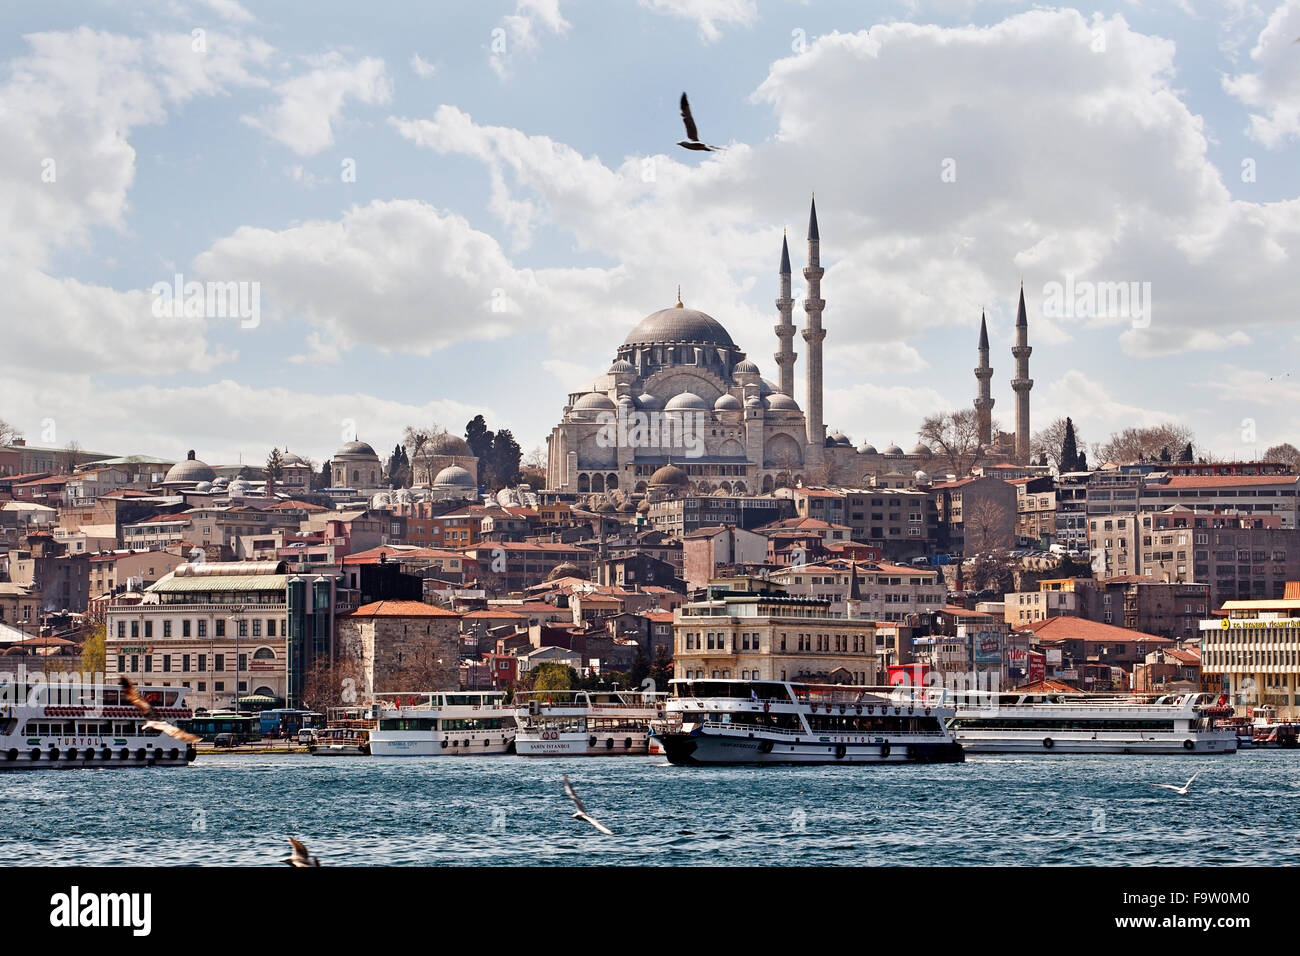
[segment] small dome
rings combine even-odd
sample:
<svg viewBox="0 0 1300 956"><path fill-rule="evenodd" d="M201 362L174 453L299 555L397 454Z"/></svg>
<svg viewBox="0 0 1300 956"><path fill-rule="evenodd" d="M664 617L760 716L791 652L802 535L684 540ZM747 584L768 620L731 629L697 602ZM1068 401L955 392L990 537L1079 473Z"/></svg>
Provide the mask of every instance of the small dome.
<svg viewBox="0 0 1300 956"><path fill-rule="evenodd" d="M772 410L799 411L799 407L795 401L790 397L780 392L774 392L767 398L767 407Z"/></svg>
<svg viewBox="0 0 1300 956"><path fill-rule="evenodd" d="M919 484L929 484L930 480L928 473L923 470L917 470L914 474L914 480Z"/></svg>
<svg viewBox="0 0 1300 956"><path fill-rule="evenodd" d="M734 368L734 372L740 374L759 374L759 369L755 363L749 359L745 359L738 363Z"/></svg>
<svg viewBox="0 0 1300 956"><path fill-rule="evenodd" d="M636 507L630 499L625 499L618 505L618 511L621 513L635 513Z"/></svg>
<svg viewBox="0 0 1300 956"><path fill-rule="evenodd" d="M674 396L665 404L665 410L671 411L678 410L707 410L708 406L704 399L692 392L687 391Z"/></svg>
<svg viewBox="0 0 1300 956"><path fill-rule="evenodd" d="M615 410L615 404L606 394L598 392L591 392L580 397L573 406L573 410Z"/></svg>
<svg viewBox="0 0 1300 956"><path fill-rule="evenodd" d="M663 409L663 401L656 396L647 392L640 395L637 399L637 403L642 409L651 410Z"/></svg>
<svg viewBox="0 0 1300 956"><path fill-rule="evenodd" d="M444 432L434 436L428 440L421 450L422 454L433 456L460 457L472 457L473 453L465 440L448 432Z"/></svg>
<svg viewBox="0 0 1300 956"><path fill-rule="evenodd" d="M858 448L858 453L865 455L874 455L878 454L877 449L869 443L867 443Z"/></svg>
<svg viewBox="0 0 1300 956"><path fill-rule="evenodd" d="M649 486L683 486L688 484L688 478L684 471L678 467L670 464L661 467L653 473L649 480Z"/></svg>
<svg viewBox="0 0 1300 956"><path fill-rule="evenodd" d="M229 491L233 494L243 494L249 491L251 485L245 480L241 478L237 478L229 484Z"/></svg>
<svg viewBox="0 0 1300 956"><path fill-rule="evenodd" d="M842 446L851 447L851 443L848 437L843 432L837 431L828 436L828 442L838 446Z"/></svg>
<svg viewBox="0 0 1300 956"><path fill-rule="evenodd" d="M438 486L471 489L476 489L477 484L475 478L464 468L453 465L439 471L434 480L434 485Z"/></svg>
<svg viewBox="0 0 1300 956"><path fill-rule="evenodd" d="M567 577L586 578L575 564L564 562L555 566L545 579L549 581Z"/></svg>
<svg viewBox="0 0 1300 956"><path fill-rule="evenodd" d="M917 443L911 450L910 454L916 456L931 457L932 453L929 447L922 443Z"/></svg>
<svg viewBox="0 0 1300 956"><path fill-rule="evenodd" d="M642 499L637 506L637 512L643 514L650 512L650 503L648 499Z"/></svg>
<svg viewBox="0 0 1300 956"><path fill-rule="evenodd" d="M200 481L195 486L193 490L197 492L208 492L212 490L212 483L207 481Z"/></svg>
<svg viewBox="0 0 1300 956"><path fill-rule="evenodd" d="M368 443L358 440L354 440L345 444L336 452L334 457L362 456L369 457L378 458L373 448Z"/></svg>
<svg viewBox="0 0 1300 956"><path fill-rule="evenodd" d="M738 411L742 407L740 401L733 395L729 393L723 393L714 404L714 409L718 411Z"/></svg>
<svg viewBox="0 0 1300 956"><path fill-rule="evenodd" d="M295 454L286 452L281 459L282 466L303 466L307 464L301 457Z"/></svg>
<svg viewBox="0 0 1300 956"><path fill-rule="evenodd" d="M195 452L190 450L186 459L173 465L166 474L163 484L209 481L213 481L217 476L212 468L202 461L195 458Z"/></svg>
<svg viewBox="0 0 1300 956"><path fill-rule="evenodd" d="M902 456L904 453L902 448L896 444L892 444L884 450L884 455L889 456Z"/></svg>
<svg viewBox="0 0 1300 956"><path fill-rule="evenodd" d="M746 408L762 408L762 400L756 395L751 395L744 402Z"/></svg>
<svg viewBox="0 0 1300 956"><path fill-rule="evenodd" d="M624 359L619 358L609 367L609 374L634 374L636 370L632 364Z"/></svg>

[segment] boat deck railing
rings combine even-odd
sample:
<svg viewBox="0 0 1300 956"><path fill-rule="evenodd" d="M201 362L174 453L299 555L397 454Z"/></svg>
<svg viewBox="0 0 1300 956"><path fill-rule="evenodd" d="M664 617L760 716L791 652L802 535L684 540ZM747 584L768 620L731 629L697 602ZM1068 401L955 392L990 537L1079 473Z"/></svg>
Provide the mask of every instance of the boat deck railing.
<svg viewBox="0 0 1300 956"><path fill-rule="evenodd" d="M758 734L776 734L788 737L803 738L812 743L818 743L821 737L842 736L875 737L948 737L945 731L917 731L895 730L882 731L862 730L807 730L714 721L703 721L698 724L703 728Z"/></svg>

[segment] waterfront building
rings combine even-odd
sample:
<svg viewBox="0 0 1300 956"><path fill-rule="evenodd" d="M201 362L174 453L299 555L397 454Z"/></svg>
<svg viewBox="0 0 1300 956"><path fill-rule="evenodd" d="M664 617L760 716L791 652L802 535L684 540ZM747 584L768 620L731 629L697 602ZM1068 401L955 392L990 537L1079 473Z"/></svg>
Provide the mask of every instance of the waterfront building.
<svg viewBox="0 0 1300 956"><path fill-rule="evenodd" d="M364 605L338 617L336 631L341 673L359 674L362 699L370 699L376 691L455 690L459 688L458 668L461 614L418 601L404 600L384 600Z"/></svg>

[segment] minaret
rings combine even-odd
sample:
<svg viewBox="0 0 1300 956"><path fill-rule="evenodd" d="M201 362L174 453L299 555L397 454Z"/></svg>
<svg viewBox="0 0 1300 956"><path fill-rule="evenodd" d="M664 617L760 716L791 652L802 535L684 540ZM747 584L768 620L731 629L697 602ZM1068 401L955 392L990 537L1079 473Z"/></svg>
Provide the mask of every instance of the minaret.
<svg viewBox="0 0 1300 956"><path fill-rule="evenodd" d="M991 412L994 402L990 394L990 380L994 372L989 363L990 349L985 316L982 309L980 331L978 343L978 365L974 372L978 382L978 394L974 402L974 407L977 412L978 440L979 446L987 452L992 446L992 425Z"/></svg>
<svg viewBox="0 0 1300 956"><path fill-rule="evenodd" d="M786 238L783 234L782 250L779 277L779 296L775 303L781 318L775 328L778 341L778 349L775 358L779 371L779 391L789 397L794 398L794 366L796 358L792 343L795 331L792 319L793 300L791 296L791 268Z"/></svg>
<svg viewBox="0 0 1300 956"><path fill-rule="evenodd" d="M819 234L814 197L812 202L808 231L808 266L803 270L807 296L804 301L806 325L801 335L807 344L807 395L805 407L809 466L816 466L821 464L825 442L825 428L823 424L823 380L822 345L825 335L821 322L825 301L820 298L820 281L825 271L820 267L819 246Z"/></svg>
<svg viewBox="0 0 1300 956"><path fill-rule="evenodd" d="M1010 382L1016 396L1016 418L1015 451L1017 462L1024 464L1030 461L1030 414L1029 393L1034 383L1029 377L1029 359L1032 349L1028 344L1028 331L1025 301L1022 281L1016 323L1016 344L1012 351L1016 364L1016 377Z"/></svg>

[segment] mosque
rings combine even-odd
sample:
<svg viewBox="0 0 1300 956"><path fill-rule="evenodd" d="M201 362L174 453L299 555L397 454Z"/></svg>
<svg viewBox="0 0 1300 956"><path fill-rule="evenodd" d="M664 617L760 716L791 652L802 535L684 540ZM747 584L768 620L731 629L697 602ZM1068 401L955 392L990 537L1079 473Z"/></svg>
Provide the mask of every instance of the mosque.
<svg viewBox="0 0 1300 956"><path fill-rule="evenodd" d="M792 277L788 245L783 237L780 262L775 383L765 378L717 320L680 302L647 316L625 337L608 371L582 390L570 393L561 421L548 435L548 492L560 495L600 495L614 491L637 496L667 489L680 493L744 495L769 492L779 487L829 485L868 486L874 477L894 473L911 475L935 461L931 449L919 443L906 452L895 443L880 451L868 443L856 448L843 432L828 433L823 420L823 343L820 238L814 199L808 224L804 311L805 372L802 408L796 399ZM1014 459L1028 461L1028 354L1023 288L1017 324L1016 377L1017 425ZM987 330L981 322L977 408L981 443L993 451L998 440L991 432Z"/></svg>

